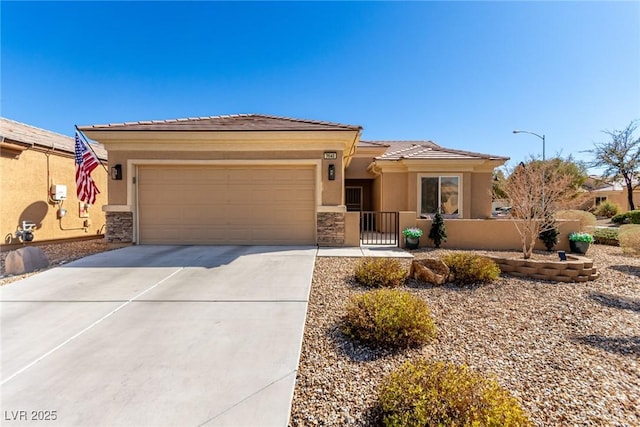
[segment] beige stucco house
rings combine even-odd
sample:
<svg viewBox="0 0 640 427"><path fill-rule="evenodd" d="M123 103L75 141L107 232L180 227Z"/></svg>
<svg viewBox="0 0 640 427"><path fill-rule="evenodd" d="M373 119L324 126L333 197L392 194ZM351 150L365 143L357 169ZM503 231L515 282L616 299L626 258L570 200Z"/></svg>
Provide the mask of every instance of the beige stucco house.
<svg viewBox="0 0 640 427"><path fill-rule="evenodd" d="M100 236L104 231L105 217L102 207L107 201L107 171L101 167L96 168L91 175L100 191L93 207L80 202L76 196L74 147L75 143L74 138L4 118L0 118L0 229L2 233L2 246L25 243L15 233L22 231L25 225L33 230L33 243ZM97 156L106 166L107 153L100 144L91 144Z"/></svg>
<svg viewBox="0 0 640 427"><path fill-rule="evenodd" d="M493 169L503 164L508 158L443 148L430 141L361 141L361 126L251 114L83 126L79 127L88 137L103 144L108 151L110 164L122 171L121 179L109 179L108 203L104 207L107 224L106 239L113 243L162 244L279 244L356 245L360 243L361 211L387 211L399 214L395 229L424 222L440 207L448 219L475 220L491 218L491 181Z"/></svg>
<svg viewBox="0 0 640 427"><path fill-rule="evenodd" d="M588 190L592 197L590 201L593 207L597 207L601 203L606 201L615 204L620 208L620 212L625 212L631 209L628 199L628 195L626 187L623 182L619 181L608 182L606 181L600 181L598 184ZM640 185L636 185L633 190L633 201L636 208L640 207Z"/></svg>

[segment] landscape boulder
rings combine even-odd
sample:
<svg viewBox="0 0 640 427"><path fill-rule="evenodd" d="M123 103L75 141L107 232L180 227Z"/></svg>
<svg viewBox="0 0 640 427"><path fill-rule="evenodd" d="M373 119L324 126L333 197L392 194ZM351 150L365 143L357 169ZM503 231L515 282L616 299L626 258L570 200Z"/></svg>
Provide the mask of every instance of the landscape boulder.
<svg viewBox="0 0 640 427"><path fill-rule="evenodd" d="M48 267L49 265L49 260L41 248L34 246L28 246L9 252L5 260L5 274L14 274L14 275L27 273Z"/></svg>
<svg viewBox="0 0 640 427"><path fill-rule="evenodd" d="M428 259L413 259L410 270L410 277L420 281L437 285L448 283L451 273L449 268L442 260L426 258Z"/></svg>

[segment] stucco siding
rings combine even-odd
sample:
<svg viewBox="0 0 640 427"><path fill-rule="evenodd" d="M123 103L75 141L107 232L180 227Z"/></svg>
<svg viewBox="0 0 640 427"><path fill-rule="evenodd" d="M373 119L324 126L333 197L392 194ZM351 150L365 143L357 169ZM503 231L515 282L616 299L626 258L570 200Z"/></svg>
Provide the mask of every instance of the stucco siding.
<svg viewBox="0 0 640 427"><path fill-rule="evenodd" d="M34 242L45 240L68 239L104 233L105 215L101 208L107 201L107 172L100 166L93 171L92 177L101 193L97 197L96 203L88 209L89 218L80 218L79 202L76 196L75 171L74 156L70 153L53 152L48 153L34 149L24 150L18 157L14 153L3 151L0 157L1 188L0 195L0 229L3 234L3 244L20 243L15 237L16 228L24 221L35 223ZM65 185L67 189L67 198L60 206L48 198L51 184ZM56 218L59 206L68 211L62 219ZM90 220L90 225L85 229L85 220Z"/></svg>

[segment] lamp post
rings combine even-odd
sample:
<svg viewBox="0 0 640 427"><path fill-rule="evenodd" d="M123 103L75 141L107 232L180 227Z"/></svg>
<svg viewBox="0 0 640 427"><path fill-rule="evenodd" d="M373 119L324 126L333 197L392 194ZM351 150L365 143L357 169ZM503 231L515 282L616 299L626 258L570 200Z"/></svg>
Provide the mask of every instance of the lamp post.
<svg viewBox="0 0 640 427"><path fill-rule="evenodd" d="M545 153L545 135L540 135L536 133L530 131L520 130L513 130L513 134L524 133L534 135L542 140L542 147L543 149L542 154L543 166L542 173L543 171L542 194L542 201L543 213L546 209L545 202L545 167L546 169L545 160L546 160Z"/></svg>

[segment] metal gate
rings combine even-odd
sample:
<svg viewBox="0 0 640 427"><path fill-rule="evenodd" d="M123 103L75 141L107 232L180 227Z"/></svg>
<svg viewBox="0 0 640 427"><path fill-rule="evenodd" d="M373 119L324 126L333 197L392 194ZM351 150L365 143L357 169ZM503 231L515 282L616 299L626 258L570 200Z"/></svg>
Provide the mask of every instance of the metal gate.
<svg viewBox="0 0 640 427"><path fill-rule="evenodd" d="M398 212L361 211L360 220L360 243L364 246L377 245L394 246L399 247L399 219Z"/></svg>

